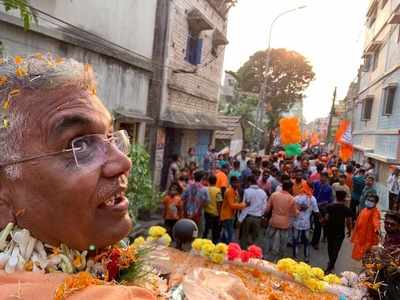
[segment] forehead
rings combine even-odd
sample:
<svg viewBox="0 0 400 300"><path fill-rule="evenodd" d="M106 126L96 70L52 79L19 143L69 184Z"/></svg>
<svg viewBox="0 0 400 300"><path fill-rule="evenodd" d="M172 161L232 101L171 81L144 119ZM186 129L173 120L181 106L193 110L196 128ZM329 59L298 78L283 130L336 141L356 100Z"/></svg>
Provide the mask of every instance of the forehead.
<svg viewBox="0 0 400 300"><path fill-rule="evenodd" d="M107 130L112 124L112 118L110 114L98 97L89 91L75 86L68 86L57 89L44 91L37 91L23 98L25 104L19 105L18 111L25 116L27 126L30 126L33 122L38 130L34 129L27 131L36 134L40 134L41 138L49 136L54 133L61 134L63 129L67 129L76 125L85 126L102 126Z"/></svg>

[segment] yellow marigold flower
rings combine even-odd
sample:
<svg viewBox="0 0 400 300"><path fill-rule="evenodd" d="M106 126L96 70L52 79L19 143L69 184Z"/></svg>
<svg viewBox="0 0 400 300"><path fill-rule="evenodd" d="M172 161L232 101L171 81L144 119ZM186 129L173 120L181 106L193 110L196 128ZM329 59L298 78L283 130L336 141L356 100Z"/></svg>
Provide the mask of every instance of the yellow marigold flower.
<svg viewBox="0 0 400 300"><path fill-rule="evenodd" d="M133 246L136 248L140 248L145 242L145 241L144 237L140 236L141 237L136 238L133 243Z"/></svg>
<svg viewBox="0 0 400 300"><path fill-rule="evenodd" d="M299 263L293 267L292 274L295 278L297 281L304 282L304 281L312 276L312 271L310 266L304 263Z"/></svg>
<svg viewBox="0 0 400 300"><path fill-rule="evenodd" d="M284 272L289 273L291 274L294 270L297 264L297 262L292 259L288 258L285 258L278 261L277 266L278 270Z"/></svg>
<svg viewBox="0 0 400 300"><path fill-rule="evenodd" d="M312 276L316 278L321 280L322 278L323 280L324 275L325 275L323 270L320 268L314 267L310 270L312 271Z"/></svg>
<svg viewBox="0 0 400 300"><path fill-rule="evenodd" d="M151 237L155 237L159 238L165 234L167 233L166 229L160 226L151 226L149 230L149 234Z"/></svg>
<svg viewBox="0 0 400 300"><path fill-rule="evenodd" d="M0 78L0 87L5 84L7 83L7 77L5 75L1 75Z"/></svg>
<svg viewBox="0 0 400 300"><path fill-rule="evenodd" d="M9 123L8 119L3 119L3 121L2 128L8 129L7 128L9 127Z"/></svg>
<svg viewBox="0 0 400 300"><path fill-rule="evenodd" d="M211 254L210 258L212 262L217 264L221 264L223 263L225 259L225 255L221 253L219 253L215 251Z"/></svg>
<svg viewBox="0 0 400 300"><path fill-rule="evenodd" d="M3 105L2 106L4 110L6 110L10 107L10 103L9 99L5 99L3 102Z"/></svg>
<svg viewBox="0 0 400 300"><path fill-rule="evenodd" d="M149 236L146 238L146 242L153 242L159 239L151 236Z"/></svg>
<svg viewBox="0 0 400 300"><path fill-rule="evenodd" d="M308 288L314 292L321 292L325 290L325 283L322 281L316 279L310 278L306 280L305 279L304 283Z"/></svg>
<svg viewBox="0 0 400 300"><path fill-rule="evenodd" d="M213 243L209 243L207 242L205 243L204 243L201 249L201 254L206 257L210 257L213 252L214 252L215 246Z"/></svg>
<svg viewBox="0 0 400 300"><path fill-rule="evenodd" d="M15 64L19 65L23 63L23 58L22 57L17 55L17 57L16 55L14 59L15 63Z"/></svg>
<svg viewBox="0 0 400 300"><path fill-rule="evenodd" d="M169 234L167 234L167 233L163 235L159 240L163 245L168 246L171 244L172 240Z"/></svg>
<svg viewBox="0 0 400 300"><path fill-rule="evenodd" d="M337 276L333 274L329 274L324 277L323 276L323 281L324 281L330 284L341 284L341 279Z"/></svg>
<svg viewBox="0 0 400 300"><path fill-rule="evenodd" d="M28 74L26 69L19 66L18 68L17 66L16 72L16 76L19 77L23 77L27 75Z"/></svg>
<svg viewBox="0 0 400 300"><path fill-rule="evenodd" d="M203 245L204 241L203 239L198 238L196 239L192 242L192 249L197 250L195 251L200 251Z"/></svg>
<svg viewBox="0 0 400 300"><path fill-rule="evenodd" d="M225 254L223 255L227 254L228 248L228 246L226 244L222 243L218 243L215 248L215 252L221 254Z"/></svg>

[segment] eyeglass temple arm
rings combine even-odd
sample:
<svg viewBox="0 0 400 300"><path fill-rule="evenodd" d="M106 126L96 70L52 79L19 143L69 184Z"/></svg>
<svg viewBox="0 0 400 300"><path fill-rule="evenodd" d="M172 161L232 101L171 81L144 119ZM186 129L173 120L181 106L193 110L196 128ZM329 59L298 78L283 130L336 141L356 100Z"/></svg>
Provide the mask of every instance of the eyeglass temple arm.
<svg viewBox="0 0 400 300"><path fill-rule="evenodd" d="M2 168L17 164L28 162L34 160L52 156L57 155L63 153L71 152L74 150L72 149L65 149L65 150L49 153L44 154L36 156L26 158L19 160L12 161L7 163L0 164L0 168Z"/></svg>

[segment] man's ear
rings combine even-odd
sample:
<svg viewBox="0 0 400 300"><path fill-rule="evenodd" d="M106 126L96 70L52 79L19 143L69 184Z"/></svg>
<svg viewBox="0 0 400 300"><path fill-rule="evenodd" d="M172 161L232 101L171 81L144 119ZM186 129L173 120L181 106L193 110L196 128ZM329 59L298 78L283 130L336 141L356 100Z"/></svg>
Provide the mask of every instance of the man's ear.
<svg viewBox="0 0 400 300"><path fill-rule="evenodd" d="M8 192L5 186L4 179L3 181L0 176L0 229L4 228L7 224L11 222L16 223L16 220L15 215L13 211L13 207L11 199L11 197L9 197Z"/></svg>

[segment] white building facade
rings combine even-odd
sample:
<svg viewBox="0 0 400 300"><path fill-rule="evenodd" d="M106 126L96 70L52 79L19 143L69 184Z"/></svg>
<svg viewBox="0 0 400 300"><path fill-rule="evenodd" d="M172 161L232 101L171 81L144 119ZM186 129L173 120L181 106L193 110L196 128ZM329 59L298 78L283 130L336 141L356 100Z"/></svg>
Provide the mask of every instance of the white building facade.
<svg viewBox="0 0 400 300"><path fill-rule="evenodd" d="M0 3L0 42L3 56L26 55L38 53L51 53L58 56L73 58L83 63L89 64L93 67L98 85L97 93L107 107L113 114L116 121L115 128L120 128L128 130L134 142L144 143L145 139L146 125L152 122L147 112L150 85L154 72L153 52L156 15L158 0L142 0L138 1L124 0L113 1L103 0L32 0L30 3L37 15L37 22L32 22L29 31L24 30L22 21L17 10L5 12L4 6Z"/></svg>
<svg viewBox="0 0 400 300"><path fill-rule="evenodd" d="M366 23L366 32L364 52L364 63L361 69L359 91L353 106L353 141L355 149L354 156L355 160L364 163L369 157L374 162L376 179L383 207L387 207L387 191L385 186L389 171L389 166L393 164L400 164L400 137L399 133L400 123L400 0L370 0Z"/></svg>

